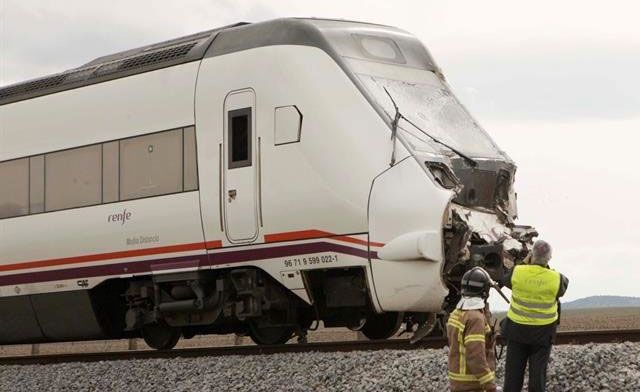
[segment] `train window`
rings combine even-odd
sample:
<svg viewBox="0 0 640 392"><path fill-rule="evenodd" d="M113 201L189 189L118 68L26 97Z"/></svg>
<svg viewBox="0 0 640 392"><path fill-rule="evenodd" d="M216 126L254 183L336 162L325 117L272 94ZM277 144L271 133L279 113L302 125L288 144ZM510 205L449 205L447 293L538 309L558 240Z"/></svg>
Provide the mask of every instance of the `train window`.
<svg viewBox="0 0 640 392"><path fill-rule="evenodd" d="M117 141L103 144L102 160L103 158L102 167L102 176L103 180L102 195L102 202L106 203L118 201L119 197L119 142Z"/></svg>
<svg viewBox="0 0 640 392"><path fill-rule="evenodd" d="M292 105L275 108L274 131L274 144L279 145L293 143L300 141L302 121L302 115L296 106Z"/></svg>
<svg viewBox="0 0 640 392"><path fill-rule="evenodd" d="M358 44L364 56L373 60L376 60L401 64L406 64L406 60L396 42L390 38L359 34L352 34Z"/></svg>
<svg viewBox="0 0 640 392"><path fill-rule="evenodd" d="M31 214L44 212L45 200L45 179L44 175L45 167L45 162L43 154L38 156L30 157L30 201L29 211Z"/></svg>
<svg viewBox="0 0 640 392"><path fill-rule="evenodd" d="M102 199L102 172L102 145L97 145L84 147L47 154L45 156L45 211L51 211L100 204Z"/></svg>
<svg viewBox="0 0 640 392"><path fill-rule="evenodd" d="M183 184L183 156L182 129L178 129L124 140L120 141L120 200L125 200L181 192Z"/></svg>
<svg viewBox="0 0 640 392"><path fill-rule="evenodd" d="M233 110L228 112L228 135L229 139L228 168L231 169L252 166L251 148L252 150L251 139L252 129L251 131L252 117L251 108Z"/></svg>
<svg viewBox="0 0 640 392"><path fill-rule="evenodd" d="M197 155L196 152L196 144L195 127L189 127L184 129L183 144L183 155L184 159L183 170L184 185L183 187L184 191L190 191L198 189Z"/></svg>
<svg viewBox="0 0 640 392"><path fill-rule="evenodd" d="M7 161L0 163L0 219L39 213L134 199L145 197L163 195L198 189L198 172L195 127L190 127L126 139Z"/></svg>
<svg viewBox="0 0 640 392"><path fill-rule="evenodd" d="M25 215L29 213L29 160L25 158L0 163L0 219Z"/></svg>

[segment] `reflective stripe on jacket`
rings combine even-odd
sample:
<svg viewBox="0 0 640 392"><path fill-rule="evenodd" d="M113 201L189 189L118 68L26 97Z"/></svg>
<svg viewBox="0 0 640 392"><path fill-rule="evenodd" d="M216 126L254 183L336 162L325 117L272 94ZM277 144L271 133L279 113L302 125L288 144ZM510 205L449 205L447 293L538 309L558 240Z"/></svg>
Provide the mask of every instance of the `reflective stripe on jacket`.
<svg viewBox="0 0 640 392"><path fill-rule="evenodd" d="M557 297L561 281L560 273L540 265L518 265L514 269L511 279L512 297L511 304L507 316L512 321L519 324L530 325L547 325L555 322L558 318L558 312Z"/></svg>
<svg viewBox="0 0 640 392"><path fill-rule="evenodd" d="M487 317L482 309L478 310L465 310L457 309L449 315L447 326L447 333L449 345L449 351L448 374L452 391L466 391L490 389L495 387L495 369L496 365L495 352L495 339Z"/></svg>

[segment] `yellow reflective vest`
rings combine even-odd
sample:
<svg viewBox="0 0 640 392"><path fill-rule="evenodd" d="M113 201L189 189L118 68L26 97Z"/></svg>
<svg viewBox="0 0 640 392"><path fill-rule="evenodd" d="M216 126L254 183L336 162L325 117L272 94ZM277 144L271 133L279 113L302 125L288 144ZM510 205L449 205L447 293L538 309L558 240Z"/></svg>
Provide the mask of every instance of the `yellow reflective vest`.
<svg viewBox="0 0 640 392"><path fill-rule="evenodd" d="M512 298L507 317L512 321L519 324L539 326L551 324L557 321L558 317L558 312L557 297L560 286L561 277L559 273L546 267L538 265L518 265L514 269L511 279L512 294Z"/></svg>

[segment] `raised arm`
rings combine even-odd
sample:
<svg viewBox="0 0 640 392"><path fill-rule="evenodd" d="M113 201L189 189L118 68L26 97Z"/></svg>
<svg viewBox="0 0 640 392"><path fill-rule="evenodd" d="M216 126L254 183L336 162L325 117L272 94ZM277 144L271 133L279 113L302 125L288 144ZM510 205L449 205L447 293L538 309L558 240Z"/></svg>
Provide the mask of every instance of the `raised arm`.
<svg viewBox="0 0 640 392"><path fill-rule="evenodd" d="M568 278L565 275L561 274L560 275L560 286L558 292L557 298L558 298L562 297L565 293L567 289L569 282Z"/></svg>

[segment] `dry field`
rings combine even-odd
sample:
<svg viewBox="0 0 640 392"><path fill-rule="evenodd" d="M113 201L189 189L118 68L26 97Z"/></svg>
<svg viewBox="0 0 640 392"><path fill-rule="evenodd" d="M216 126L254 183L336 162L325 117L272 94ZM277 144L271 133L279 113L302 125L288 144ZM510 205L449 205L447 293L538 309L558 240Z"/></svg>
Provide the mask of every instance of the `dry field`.
<svg viewBox="0 0 640 392"><path fill-rule="evenodd" d="M562 314L560 330L591 330L614 329L640 329L640 307L624 307L620 308L588 309L576 309L564 310Z"/></svg>
<svg viewBox="0 0 640 392"><path fill-rule="evenodd" d="M640 307L614 307L616 308L573 309L563 310L561 316L560 331L587 330L607 330L630 329L640 329ZM493 314L496 318L501 319L507 315L503 312Z"/></svg>
<svg viewBox="0 0 640 392"><path fill-rule="evenodd" d="M589 330L612 329L640 329L640 306L631 308L579 309L563 310L560 330ZM53 343L36 345L35 349L42 354L47 354L81 352L99 352L128 350L130 342L136 349L143 349L147 348L142 340L137 339L131 342L125 340L115 340L84 342ZM182 339L178 344L178 348L194 347L244 345L252 344L250 338L231 335L214 336L199 336L189 340ZM321 328L309 333L309 341L314 342L324 341L353 340L359 339L357 333L344 328L326 329ZM30 345L14 345L12 346L0 346L0 356L21 355L30 355L34 348ZM504 313L495 313L496 318L504 317Z"/></svg>

